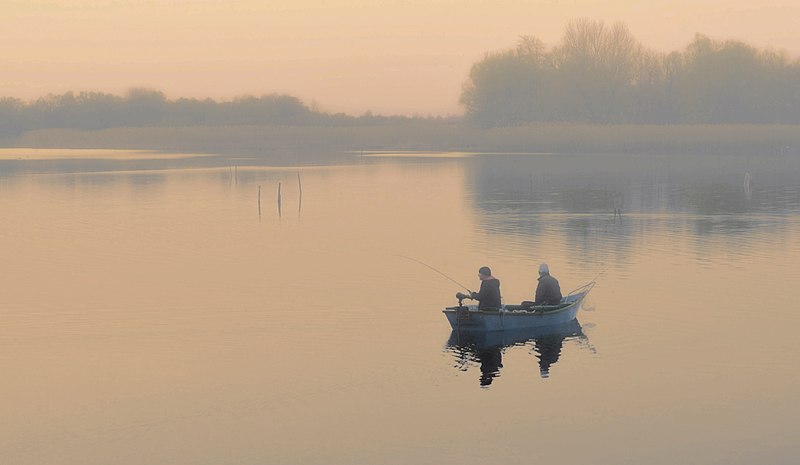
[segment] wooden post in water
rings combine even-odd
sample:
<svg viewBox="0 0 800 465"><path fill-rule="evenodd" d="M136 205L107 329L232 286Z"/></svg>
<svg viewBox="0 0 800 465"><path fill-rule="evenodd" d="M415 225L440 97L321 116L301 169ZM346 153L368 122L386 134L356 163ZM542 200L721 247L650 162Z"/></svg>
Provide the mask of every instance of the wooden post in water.
<svg viewBox="0 0 800 465"><path fill-rule="evenodd" d="M623 193L618 191L614 193L612 201L614 210L614 223L615 225L618 217L621 222L622 218L621 209L623 205L624 200Z"/></svg>
<svg viewBox="0 0 800 465"><path fill-rule="evenodd" d="M301 210L302 204L302 186L301 182L300 173L298 170L297 176L299 189L299 195L298 214Z"/></svg>
<svg viewBox="0 0 800 465"><path fill-rule="evenodd" d="M278 207L278 211L280 217L281 215L281 184L279 181L278 188L277 201Z"/></svg>
<svg viewBox="0 0 800 465"><path fill-rule="evenodd" d="M261 217L261 185L259 185L258 188L258 208L259 220Z"/></svg>
<svg viewBox="0 0 800 465"><path fill-rule="evenodd" d="M533 201L534 199L534 176L532 173L530 176L530 200Z"/></svg>

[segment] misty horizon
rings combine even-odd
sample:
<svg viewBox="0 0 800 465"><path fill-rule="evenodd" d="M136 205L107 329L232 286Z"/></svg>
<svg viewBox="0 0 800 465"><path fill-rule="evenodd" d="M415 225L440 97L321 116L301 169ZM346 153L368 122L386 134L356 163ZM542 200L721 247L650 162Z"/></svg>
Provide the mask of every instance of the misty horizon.
<svg viewBox="0 0 800 465"><path fill-rule="evenodd" d="M483 59L474 63L468 78L460 85L463 114L442 117L428 114L427 119L465 121L488 127L506 127L529 123L710 124L730 123L793 124L800 122L800 102L795 95L800 82L800 60L768 49L761 50L738 40L718 41L699 34L684 49L662 54L644 46L622 22L609 25L601 21L575 20L566 27L561 41L551 47L535 36L522 36L514 48L484 54ZM307 102L292 94L245 95L228 100L205 98L170 98L160 89L133 87L122 96L96 91L53 93L30 101L0 96L0 135L18 134L34 129L65 128L88 130L127 127L144 127L254 125L343 126L386 124L426 118L421 110L412 115L373 113L370 109L357 115L330 111L315 101Z"/></svg>
<svg viewBox="0 0 800 465"><path fill-rule="evenodd" d="M502 56L508 53L517 53L526 41L534 40L543 51L556 51L565 40L562 30L562 38L552 44L544 43L539 37L528 35L520 35L515 43L510 43L506 47L483 52L467 69L462 80L455 90L462 93L455 96L457 108L446 112L427 111L423 108L394 111L390 109L382 109L380 104L364 104L363 109L341 109L338 105L310 96L273 89L256 92L244 90L225 96L218 96L213 93L205 94L187 94L183 92L171 92L165 87L131 84L113 92L99 88L77 87L60 91L47 91L28 97L0 92L0 103L14 102L18 105L28 106L65 96L96 95L103 95L111 97L124 97L133 92L143 91L159 94L168 102L188 101L211 102L223 105L250 99L258 99L277 96L292 97L312 111L332 115L344 115L349 117L376 116L394 118L398 117L421 118L461 118L469 114L469 105L465 104L463 92L468 90L471 83L470 67L473 73L476 67L490 59ZM800 62L800 56L791 55L788 51L771 47L759 48L747 41L734 39L719 39L698 33L680 50L661 51L649 48L635 36L631 37L643 51L649 54L660 54L665 57L688 50L697 43L699 37L720 45L731 44L744 46L763 54L768 54L782 60L787 64L797 66ZM601 22L582 20L574 20L567 24L567 29L582 21L607 26L610 30L612 25Z"/></svg>
<svg viewBox="0 0 800 465"><path fill-rule="evenodd" d="M486 54L513 46L521 35L534 35L551 46L557 43L565 25L575 18L624 22L646 47L660 51L682 49L699 32L717 40L740 39L756 47L786 50L794 57L800 52L800 44L794 32L800 7L773 0L753 5L746 2L650 2L646 5L623 1L597 3L581 0L567 4L539 4L509 0L489 4L467 1L456 6L444 1L385 3L342 1L257 2L248 0L226 3L207 0L166 2L79 0L63 5L50 1L4 2L0 10L7 23L0 36L9 46L0 52L5 74L0 86L0 95L30 100L51 93L86 90L119 94L131 87L157 88L172 98L212 98L225 101L240 95L289 94L317 104L326 112L440 115L460 114L459 93L472 65Z"/></svg>

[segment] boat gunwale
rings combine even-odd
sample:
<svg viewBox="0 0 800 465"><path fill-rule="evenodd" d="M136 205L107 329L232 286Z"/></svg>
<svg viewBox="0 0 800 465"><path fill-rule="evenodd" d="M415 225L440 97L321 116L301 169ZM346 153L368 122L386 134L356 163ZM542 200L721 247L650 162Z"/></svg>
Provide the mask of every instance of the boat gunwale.
<svg viewBox="0 0 800 465"><path fill-rule="evenodd" d="M555 309L538 310L546 306L541 306L531 307L533 310L525 310L521 308L517 309L509 310L504 307L500 309L483 310L475 309L476 310L471 309L467 306L460 307L456 306L452 307L446 307L443 311L443 313L454 313L465 307L470 314L476 314L495 315L497 314L523 316L544 316L557 314L568 310L576 305L581 303L585 296L584 294L577 299L567 304ZM518 304L514 304L514 306L519 306Z"/></svg>

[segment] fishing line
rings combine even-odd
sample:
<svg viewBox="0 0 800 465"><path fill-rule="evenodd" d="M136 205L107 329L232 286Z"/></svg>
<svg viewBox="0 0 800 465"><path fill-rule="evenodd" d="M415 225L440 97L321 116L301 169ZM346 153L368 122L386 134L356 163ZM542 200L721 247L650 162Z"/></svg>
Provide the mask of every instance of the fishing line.
<svg viewBox="0 0 800 465"><path fill-rule="evenodd" d="M570 296L574 294L587 288L591 289L596 284L596 280L607 271L608 267L606 267L601 271L592 279L588 283L581 286L569 292L566 296Z"/></svg>
<svg viewBox="0 0 800 465"><path fill-rule="evenodd" d="M608 267L605 267L590 281L594 282L595 281L602 275L607 271Z"/></svg>
<svg viewBox="0 0 800 465"><path fill-rule="evenodd" d="M454 279L444 273L433 267L421 261L414 258L399 254L393 254L391 255L407 259L422 265L437 273L471 293L473 292L468 288Z"/></svg>

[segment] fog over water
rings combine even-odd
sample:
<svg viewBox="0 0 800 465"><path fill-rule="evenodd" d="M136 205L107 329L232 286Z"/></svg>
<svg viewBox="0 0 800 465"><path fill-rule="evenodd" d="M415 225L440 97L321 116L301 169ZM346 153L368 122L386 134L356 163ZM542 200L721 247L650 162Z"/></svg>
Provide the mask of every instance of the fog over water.
<svg viewBox="0 0 800 465"><path fill-rule="evenodd" d="M0 461L15 464L421 463L425 464L532 463L791 463L800 455L795 428L800 388L794 330L800 319L793 303L800 256L800 164L795 157L658 157L652 156L411 154L350 157L340 164L276 168L209 157L142 160L139 154L87 154L59 167L30 161L0 159L0 243L5 271L0 311L0 368L6 375L0 389ZM454 302L458 286L399 254L422 260L468 286L477 286L477 268L491 265L508 303L531 299L538 263L546 260L566 291L600 275L575 324L555 332L465 336L452 332L441 310Z"/></svg>

